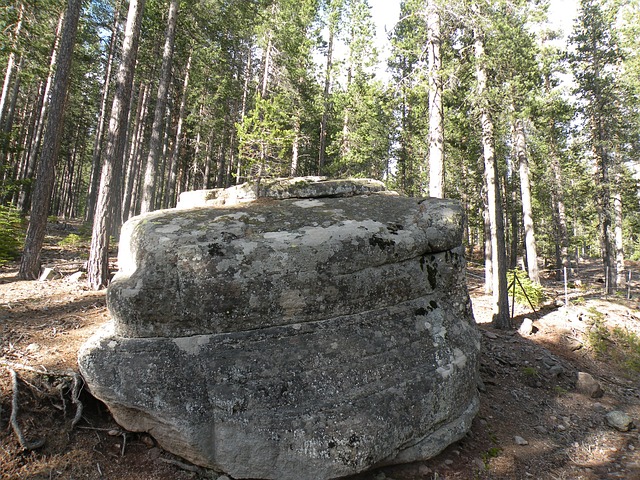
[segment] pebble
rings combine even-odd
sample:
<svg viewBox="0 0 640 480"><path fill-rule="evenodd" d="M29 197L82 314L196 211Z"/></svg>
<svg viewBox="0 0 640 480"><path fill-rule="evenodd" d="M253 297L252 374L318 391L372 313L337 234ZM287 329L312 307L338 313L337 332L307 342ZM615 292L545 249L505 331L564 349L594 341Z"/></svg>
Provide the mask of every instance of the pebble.
<svg viewBox="0 0 640 480"><path fill-rule="evenodd" d="M530 444L529 443L529 442L523 438L519 436L515 436L514 439L516 443L517 444L522 446Z"/></svg>
<svg viewBox="0 0 640 480"><path fill-rule="evenodd" d="M549 372L552 377L558 377L564 373L564 369L562 366L558 365L553 365L549 370Z"/></svg>
<svg viewBox="0 0 640 480"><path fill-rule="evenodd" d="M562 424L557 425L557 430L562 432L566 431L566 426Z"/></svg>
<svg viewBox="0 0 640 480"><path fill-rule="evenodd" d="M540 425L533 428L539 433L543 435L545 435L549 432L547 430L544 426Z"/></svg>
<svg viewBox="0 0 640 480"><path fill-rule="evenodd" d="M452 460L448 459L447 459L444 461L445 465L449 466L453 465L454 462Z"/></svg>

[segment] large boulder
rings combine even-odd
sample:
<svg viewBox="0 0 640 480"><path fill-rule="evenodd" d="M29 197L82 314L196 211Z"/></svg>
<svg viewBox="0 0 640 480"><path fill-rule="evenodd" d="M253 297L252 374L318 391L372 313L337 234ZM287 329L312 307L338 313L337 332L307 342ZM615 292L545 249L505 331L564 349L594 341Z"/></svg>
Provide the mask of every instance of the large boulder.
<svg viewBox="0 0 640 480"><path fill-rule="evenodd" d="M478 408L477 373L480 344L467 291L461 243L462 212L456 201L407 198L383 192L348 191L347 197L317 195L313 198L263 199L241 205L160 211L131 219L123 228L119 260L120 269L107 293L112 320L86 344L79 354L80 368L93 394L108 405L116 420L127 430L149 432L166 449L193 462L239 479L320 480L350 475L377 466L428 459L465 434Z"/></svg>

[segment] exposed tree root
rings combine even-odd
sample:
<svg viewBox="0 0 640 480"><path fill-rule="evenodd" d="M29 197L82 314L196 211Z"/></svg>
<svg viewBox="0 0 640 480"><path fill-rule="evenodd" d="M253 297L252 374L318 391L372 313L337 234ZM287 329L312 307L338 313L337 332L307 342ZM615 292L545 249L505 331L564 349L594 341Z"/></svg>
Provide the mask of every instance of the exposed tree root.
<svg viewBox="0 0 640 480"><path fill-rule="evenodd" d="M60 386L60 394L63 404L62 408L66 415L67 406L67 402L65 398L64 389L69 387L70 391L71 402L75 407L75 415L71 422L71 428L74 429L81 419L83 414L84 406L80 399L80 395L84 384L82 377L77 372L52 372L45 369L39 369L26 365L10 362L0 358L0 365L6 368L10 373L12 384L12 397L10 421L10 425L20 444L26 450L36 450L44 445L45 439L33 441L28 441L25 436L18 422L18 416L20 408L19 401L19 388L20 380L15 370L22 370L34 373L41 376L70 378L72 380L71 385L66 381L66 387ZM27 383L22 380L26 384L39 391L36 387Z"/></svg>
<svg viewBox="0 0 640 480"><path fill-rule="evenodd" d="M19 425L17 420L19 409L19 383L17 374L14 369L10 369L13 393L12 396L12 409L10 419L10 423L15 434L21 446L26 450L34 450L43 446L46 440L42 439L32 442L27 441Z"/></svg>

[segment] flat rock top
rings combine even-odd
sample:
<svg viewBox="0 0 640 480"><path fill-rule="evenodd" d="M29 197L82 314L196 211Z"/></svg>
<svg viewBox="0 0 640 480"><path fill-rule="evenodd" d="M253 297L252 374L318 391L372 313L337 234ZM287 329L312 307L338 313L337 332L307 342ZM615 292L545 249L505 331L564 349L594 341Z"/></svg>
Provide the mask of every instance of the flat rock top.
<svg viewBox="0 0 640 480"><path fill-rule="evenodd" d="M422 199L403 197L386 192L348 197L335 197L277 200L262 198L252 202L238 204L228 207L199 207L183 210L176 209L160 211L133 218L125 225L120 246L120 272L136 267L130 262L144 251L149 252L156 250L196 244L205 246L212 257L227 244L241 239L275 245L282 244L289 250L306 244L319 246L326 242L353 243L362 239L366 247L377 247L389 259L410 258L420 255L445 251L460 246L462 239L462 209L457 201L430 198Z"/></svg>

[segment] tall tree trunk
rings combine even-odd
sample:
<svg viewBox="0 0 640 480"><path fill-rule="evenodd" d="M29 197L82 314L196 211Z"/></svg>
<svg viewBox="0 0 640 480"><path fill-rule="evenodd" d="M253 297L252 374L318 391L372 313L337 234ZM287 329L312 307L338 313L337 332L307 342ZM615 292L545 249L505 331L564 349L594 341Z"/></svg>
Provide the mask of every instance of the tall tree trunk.
<svg viewBox="0 0 640 480"><path fill-rule="evenodd" d="M623 286L626 281L624 273L625 265L623 234L623 210L620 175L616 173L616 187L612 196L614 216L614 234L616 258L616 286Z"/></svg>
<svg viewBox="0 0 640 480"><path fill-rule="evenodd" d="M22 25L24 13L24 5L22 2L19 9L18 18L13 34L12 46L7 63L3 85L0 94L0 126L4 124L4 113L10 85L14 74L16 51L16 47L19 37Z"/></svg>
<svg viewBox="0 0 640 480"><path fill-rule="evenodd" d="M167 182L167 187L165 192L163 208L167 208L175 203L177 197L176 192L176 188L178 164L178 160L181 153L183 133L183 125L186 114L186 109L187 95L189 83L192 60L192 54L190 54L186 64L180 103L174 143L172 151Z"/></svg>
<svg viewBox="0 0 640 480"><path fill-rule="evenodd" d="M102 90L101 104L96 131L92 155L92 164L87 201L87 208L85 214L85 222L92 223L94 218L95 206L100 177L102 149L105 125L107 116L108 100L110 90L111 82L113 62L117 43L117 37L119 29L120 5L120 0L117 0L114 10L114 17L111 29L111 36L108 49L108 54Z"/></svg>
<svg viewBox="0 0 640 480"><path fill-rule="evenodd" d="M570 274L569 247L569 242L565 207L563 189L563 177L554 138L552 139L550 152L551 178L552 185L551 192L554 211L554 220L556 224L555 229L557 233L558 257L556 264L557 272L557 278L562 278L564 269L567 268L567 274Z"/></svg>
<svg viewBox="0 0 640 480"><path fill-rule="evenodd" d="M523 218L528 275L532 282L539 284L540 282L537 252L533 219L532 203L529 162L526 150L526 140L523 120L517 119L515 126L515 132L516 138L515 144L519 167L520 182Z"/></svg>
<svg viewBox="0 0 640 480"><path fill-rule="evenodd" d="M9 104L6 112L4 116L4 120L2 124L0 124L0 131L5 134L4 140L0 146L0 176L3 172L5 163L11 139L11 132L13 125L15 110L17 103L21 80L20 74L24 64L24 56L21 55L14 73L15 78L9 98ZM19 136L15 138L20 138Z"/></svg>
<svg viewBox="0 0 640 480"><path fill-rule="evenodd" d="M72 57L75 41L82 0L69 0L67 7L61 38L60 52L52 88L50 103L50 112L48 117L42 152L38 166L38 173L34 191L31 214L18 276L24 279L34 279L38 277L40 268L40 255L45 235L46 225L55 177L54 171L61 143L65 105L70 76Z"/></svg>
<svg viewBox="0 0 640 480"><path fill-rule="evenodd" d="M130 0L128 13L122 49L122 56L116 82L116 88L111 113L103 166L101 174L101 179L93 225L92 238L88 267L88 282L95 290L107 285L109 275L108 265L109 235L114 218L115 202L120 202L121 198L123 156L126 142L126 131L132 86L139 41L141 23L145 0Z"/></svg>
<svg viewBox="0 0 640 480"><path fill-rule="evenodd" d="M611 238L612 234L611 229L612 224L611 217L611 191L609 181L609 165L608 154L602 145L603 132L596 132L596 138L599 139L594 146L594 156L596 160L596 171L595 175L596 191L596 203L599 221L599 237L601 253L606 281L606 293L611 294L615 292L616 288L616 275L615 253ZM593 124L598 125L595 119Z"/></svg>
<svg viewBox="0 0 640 480"><path fill-rule="evenodd" d="M489 111L487 97L487 76L484 64L485 60L483 37L476 29L474 35L474 47L476 63L477 95L480 106L485 177L491 236L493 280L493 325L497 328L506 329L511 327L509 313L507 282L506 253L504 233L504 222L502 208L500 185L497 166L497 161L493 145L494 137L494 126Z"/></svg>
<svg viewBox="0 0 640 480"><path fill-rule="evenodd" d="M441 44L440 21L440 16L435 0L428 0L427 7L427 45L429 77L429 196L439 198L444 198L444 185L445 181L444 162L444 129L443 114L441 68L442 64L440 49Z"/></svg>
<svg viewBox="0 0 640 480"><path fill-rule="evenodd" d="M163 129L167 100L168 91L171 77L171 69L175 39L175 34L179 4L179 0L170 0L161 70L153 121L148 155L146 163L141 208L141 213L152 211L156 209L156 190L158 182L158 169L163 137Z"/></svg>
<svg viewBox="0 0 640 480"><path fill-rule="evenodd" d="M330 25L329 30L329 34L326 65L325 77L323 95L323 105L320 129L319 147L318 170L318 175L323 175L325 169L326 159L327 135L327 131L330 107L331 78L333 67L333 53L335 29Z"/></svg>
<svg viewBox="0 0 640 480"><path fill-rule="evenodd" d="M37 156L40 150L40 146L50 102L49 100L51 87L56 64L57 64L58 48L61 33L64 14L62 12L59 17L54 43L50 58L49 73L40 99L41 103L40 112L36 125L34 135L32 139L26 164L25 179L32 178ZM23 187L18 200L18 208L25 213L29 210L30 200L30 189L28 185Z"/></svg>

